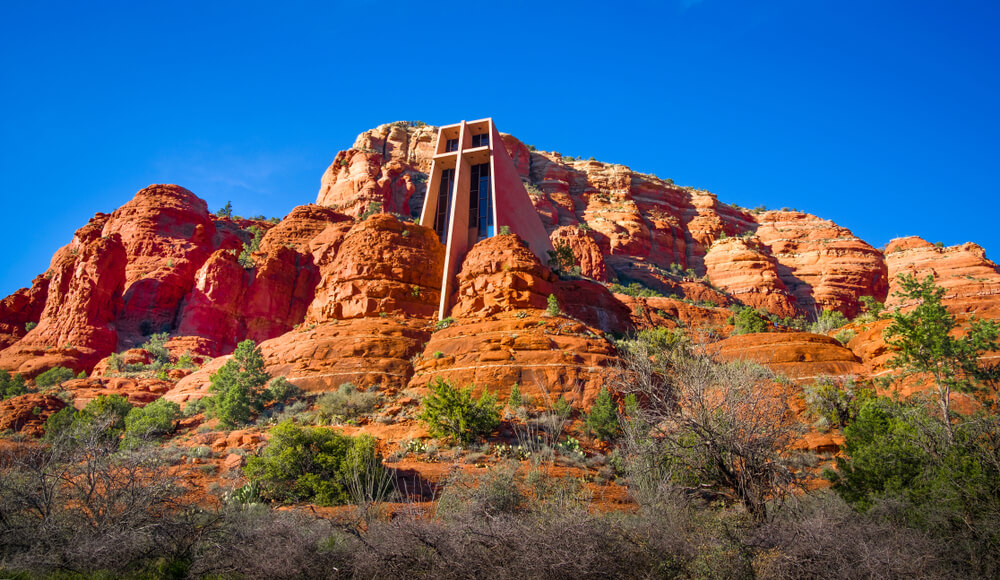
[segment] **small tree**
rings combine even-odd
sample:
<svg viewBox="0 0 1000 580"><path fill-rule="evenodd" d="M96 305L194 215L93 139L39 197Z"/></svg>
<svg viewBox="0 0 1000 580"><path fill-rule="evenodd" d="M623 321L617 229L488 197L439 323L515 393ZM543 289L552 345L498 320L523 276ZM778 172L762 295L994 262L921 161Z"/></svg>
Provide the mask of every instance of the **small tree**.
<svg viewBox="0 0 1000 580"><path fill-rule="evenodd" d="M423 399L422 408L418 418L426 424L431 434L437 437L445 437L468 443L478 438L492 433L499 425L499 409L496 393L485 392L477 399L472 396L473 386L460 389L443 379L437 378L429 384L432 393Z"/></svg>
<svg viewBox="0 0 1000 580"><path fill-rule="evenodd" d="M23 377L19 374L16 374L12 377L8 371L0 370L0 399L5 399L27 393Z"/></svg>
<svg viewBox="0 0 1000 580"><path fill-rule="evenodd" d="M835 329L842 327L848 323L846 316L839 311L824 309L818 317L816 322L812 324L810 331L817 334L825 334Z"/></svg>
<svg viewBox="0 0 1000 580"><path fill-rule="evenodd" d="M733 315L727 319L727 323L735 326L733 334L741 334L764 333L769 332L771 328L770 324L767 319L761 312L754 308L737 306Z"/></svg>
<svg viewBox="0 0 1000 580"><path fill-rule="evenodd" d="M554 251L548 251L549 259L548 264L551 270L560 275L569 274L578 263L571 247L568 243L560 241L554 245Z"/></svg>
<svg viewBox="0 0 1000 580"><path fill-rule="evenodd" d="M979 358L985 352L1000 349L998 338L1000 330L996 322L973 319L964 338L956 338L951 335L958 323L941 303L946 290L936 286L932 275L920 280L913 276L903 275L898 278L901 290L895 294L906 300L920 301L908 314L897 309L892 316L892 322L885 331L886 342L896 349L896 355L888 362L891 367L903 369L905 375L922 374L930 377L936 390L941 416L950 438L953 434L950 412L950 396L952 391L968 392L979 386L984 372L979 365Z"/></svg>
<svg viewBox="0 0 1000 580"><path fill-rule="evenodd" d="M602 440L610 442L618 438L622 432L619 420L618 409L607 388L602 387L586 419L586 425L589 431Z"/></svg>
<svg viewBox="0 0 1000 580"><path fill-rule="evenodd" d="M253 253L258 251L263 234L263 230L256 225L252 225L247 229L252 235L250 242L243 244L243 248L238 258L240 265L247 269L251 269L256 265L253 257Z"/></svg>
<svg viewBox="0 0 1000 580"><path fill-rule="evenodd" d="M226 218L231 220L233 213L233 207L231 201L227 201L227 202L221 209L216 212L217 216Z"/></svg>
<svg viewBox="0 0 1000 580"><path fill-rule="evenodd" d="M143 407L132 408L125 417L124 439L126 447L132 447L150 439L170 433L175 429L175 424L181 415L180 408L177 403L160 398Z"/></svg>
<svg viewBox="0 0 1000 580"><path fill-rule="evenodd" d="M547 307L546 311L549 315L553 316L557 316L561 314L561 311L558 300L554 294L550 294L547 299Z"/></svg>
<svg viewBox="0 0 1000 580"><path fill-rule="evenodd" d="M828 428L843 428L849 425L857 415L862 405L876 396L874 390L851 379L839 382L829 377L821 377L812 384L804 387L805 400L808 408L817 418L819 425Z"/></svg>
<svg viewBox="0 0 1000 580"><path fill-rule="evenodd" d="M217 417L224 428L234 428L247 424L254 415L260 413L270 400L271 392L266 389L267 384L271 377L265 369L262 353L253 340L245 340L238 345L231 359L210 376L209 396L205 402L207 412L211 416Z"/></svg>

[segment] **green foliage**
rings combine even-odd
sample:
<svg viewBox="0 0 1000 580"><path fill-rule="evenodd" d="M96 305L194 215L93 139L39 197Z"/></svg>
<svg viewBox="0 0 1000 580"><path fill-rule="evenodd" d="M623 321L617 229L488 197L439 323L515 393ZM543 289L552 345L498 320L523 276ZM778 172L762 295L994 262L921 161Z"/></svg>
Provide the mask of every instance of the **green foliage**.
<svg viewBox="0 0 1000 580"><path fill-rule="evenodd" d="M319 396L316 401L317 408L316 419L318 423L333 423L350 420L367 414L373 411L379 399L379 393L372 391L359 391L352 383L346 383L339 386L337 390L325 393Z"/></svg>
<svg viewBox="0 0 1000 580"><path fill-rule="evenodd" d="M862 313L855 317L854 322L858 322L862 323L869 322L873 322L883 318L884 307L884 303L877 301L873 296L863 296L858 299L862 306Z"/></svg>
<svg viewBox="0 0 1000 580"><path fill-rule="evenodd" d="M108 441L117 440L126 427L126 418L133 408L125 396L116 395L101 395L90 401L81 411L76 411L69 405L47 419L45 426L45 436L47 440L54 441L67 436L76 439L85 438L89 435L95 435L100 439Z"/></svg>
<svg viewBox="0 0 1000 580"><path fill-rule="evenodd" d="M25 324L25 329L28 333L29 332L34 329L37 325L37 322L30 321Z"/></svg>
<svg viewBox="0 0 1000 580"><path fill-rule="evenodd" d="M735 326L733 334L741 334L764 333L769 332L771 328L768 320L762 312L754 308L734 306L734 314L727 319L727 323Z"/></svg>
<svg viewBox="0 0 1000 580"><path fill-rule="evenodd" d="M363 221L376 214L382 213L383 209L382 203L373 201L369 203L367 208L359 217L359 221Z"/></svg>
<svg viewBox="0 0 1000 580"><path fill-rule="evenodd" d="M21 395L26 393L25 382L22 376L18 374L11 376L9 372L5 370L0 370L0 399L5 399L16 396Z"/></svg>
<svg viewBox="0 0 1000 580"><path fill-rule="evenodd" d="M902 275L899 279L900 291L896 294L906 301L919 301L918 305L906 314L898 310L892 316L892 322L885 331L886 343L895 348L895 356L888 362L891 367L903 369L906 374L924 373L933 379L943 420L950 434L950 394L952 390L967 392L979 386L984 373L979 364L979 358L985 352L999 349L998 336L1000 329L996 322L973 319L964 337L956 338L950 333L958 326L955 317L940 303L946 291L936 286L931 275L921 281L912 276Z"/></svg>
<svg viewBox="0 0 1000 580"><path fill-rule="evenodd" d="M162 398L154 401L143 407L132 408L125 417L124 441L126 447L133 447L144 441L170 433L175 429L175 422L181 417L180 406L176 403Z"/></svg>
<svg viewBox="0 0 1000 580"><path fill-rule="evenodd" d="M511 389L507 404L507 407L512 410L515 410L523 406L524 402L520 391L518 383L514 383Z"/></svg>
<svg viewBox="0 0 1000 580"><path fill-rule="evenodd" d="M547 306L546 311L549 315L553 316L557 316L561 314L561 311L558 300L554 294L550 294L547 299Z"/></svg>
<svg viewBox="0 0 1000 580"><path fill-rule="evenodd" d="M499 229L499 235L510 235L511 233L510 227L507 225L501 225Z"/></svg>
<svg viewBox="0 0 1000 580"><path fill-rule="evenodd" d="M619 421L618 409L606 387L602 387L586 419L586 425L589 431L602 440L610 442L616 439L621 435L622 431Z"/></svg>
<svg viewBox="0 0 1000 580"><path fill-rule="evenodd" d="M572 415L573 411L572 405L565 399L563 395L560 395L552 405L552 412L562 419L567 419Z"/></svg>
<svg viewBox="0 0 1000 580"><path fill-rule="evenodd" d="M231 201L227 201L227 203L219 210L216 213L217 216L231 219L233 215L233 207Z"/></svg>
<svg viewBox="0 0 1000 580"><path fill-rule="evenodd" d="M570 273L578 263L570 245L561 241L554 244L554 250L548 252L549 259L548 264L551 270L558 275L565 275Z"/></svg>
<svg viewBox="0 0 1000 580"><path fill-rule="evenodd" d="M848 323L846 316L840 312L835 310L830 310L824 309L819 316L816 322L811 325L810 331L817 334L825 334L835 329L842 327Z"/></svg>
<svg viewBox="0 0 1000 580"><path fill-rule="evenodd" d="M170 363L171 357L169 350L164 346L169 339L169 333L158 333L150 336L148 340L140 347L147 351L154 359L153 363L156 368L159 368Z"/></svg>
<svg viewBox="0 0 1000 580"><path fill-rule="evenodd" d="M239 343L231 359L210 376L211 385L209 389L210 396L205 399L206 412L211 416L217 417L222 427L231 429L247 424L255 414L259 414L270 400L272 393L265 388L271 377L265 370L262 352L251 339Z"/></svg>
<svg viewBox="0 0 1000 580"><path fill-rule="evenodd" d="M74 374L72 370L68 368L59 366L51 368L40 374L35 379L35 384L40 387L49 387L61 384L63 382L74 378Z"/></svg>
<svg viewBox="0 0 1000 580"><path fill-rule="evenodd" d="M435 330L441 330L447 328L455 323L455 319L450 316L438 321L435 325Z"/></svg>
<svg viewBox="0 0 1000 580"><path fill-rule="evenodd" d="M808 409L816 417L819 426L829 428L843 428L849 425L857 415L862 405L875 397L875 390L868 386L858 383L852 379L838 382L828 377L822 377L804 388L805 401Z"/></svg>
<svg viewBox="0 0 1000 580"><path fill-rule="evenodd" d="M275 501L299 502L306 501L322 505L341 505L352 501L374 501L384 498L392 489L392 477L384 467L374 437L363 435L353 438L329 429L300 427L289 421L284 421L271 430L268 445L258 457L249 457L244 472L250 481L260 486L260 496Z"/></svg>
<svg viewBox="0 0 1000 580"><path fill-rule="evenodd" d="M844 329L834 335L834 338L843 345L845 345L856 336L856 332L852 329Z"/></svg>
<svg viewBox="0 0 1000 580"><path fill-rule="evenodd" d="M608 288L615 293L623 294L634 297L663 297L663 294L645 286L639 282L631 282L627 284L611 283Z"/></svg>
<svg viewBox="0 0 1000 580"><path fill-rule="evenodd" d="M251 225L247 230L253 235L249 243L244 243L242 250L238 258L240 265L247 269L252 269L256 265L253 257L253 253L258 251L263 234L263 230L259 227L255 225Z"/></svg>
<svg viewBox="0 0 1000 580"><path fill-rule="evenodd" d="M268 385L267 389L268 393L267 398L270 400L283 405L302 396L303 394L302 390L282 376L272 379Z"/></svg>
<svg viewBox="0 0 1000 580"><path fill-rule="evenodd" d="M437 377L429 385L432 392L422 400L422 409L418 418L425 423L433 436L451 438L463 443L468 443L493 432L499 426L499 410L496 394L486 391L477 399L472 396L473 387L458 388L449 382Z"/></svg>

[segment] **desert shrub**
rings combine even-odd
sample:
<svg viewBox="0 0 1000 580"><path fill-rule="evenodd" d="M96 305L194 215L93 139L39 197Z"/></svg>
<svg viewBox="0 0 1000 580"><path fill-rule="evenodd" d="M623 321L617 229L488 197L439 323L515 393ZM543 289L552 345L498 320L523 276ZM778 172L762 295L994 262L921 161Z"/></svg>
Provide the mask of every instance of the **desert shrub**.
<svg viewBox="0 0 1000 580"><path fill-rule="evenodd" d="M829 377L822 377L804 388L805 401L808 409L817 419L817 425L826 428L844 428L852 422L863 404L875 397L875 390L866 385L858 383L852 378L845 381L837 381Z"/></svg>
<svg viewBox="0 0 1000 580"><path fill-rule="evenodd" d="M663 297L663 294L642 284L642 283L633 281L626 284L616 283L609 284L609 289L615 293L623 294L634 297Z"/></svg>
<svg viewBox="0 0 1000 580"><path fill-rule="evenodd" d="M452 325L456 322L453 317L449 316L435 323L435 330L441 330L447 328Z"/></svg>
<svg viewBox="0 0 1000 580"><path fill-rule="evenodd" d="M154 401L143 407L132 408L125 417L124 441L127 447L133 447L143 442L172 432L175 427L175 422L181 417L180 406L176 403L162 398Z"/></svg>
<svg viewBox="0 0 1000 580"><path fill-rule="evenodd" d="M45 436L48 441L72 440L96 438L117 443L126 425L126 419L133 407L125 396L116 395L100 395L89 402L82 410L76 411L70 406L63 409L48 418L45 425Z"/></svg>
<svg viewBox="0 0 1000 580"><path fill-rule="evenodd" d="M459 388L444 379L436 378L429 385L432 392L423 399L421 412L417 417L426 424L432 436L445 437L464 443L468 443L478 438L492 433L499 426L499 410L496 394L486 391L477 399L472 396L473 387Z"/></svg>
<svg viewBox="0 0 1000 580"><path fill-rule="evenodd" d="M567 419L573 414L573 407L565 398L561 393L558 398L552 403L551 409L554 414L563 420Z"/></svg>
<svg viewBox="0 0 1000 580"><path fill-rule="evenodd" d="M370 217L379 213L382 213L383 209L382 203L373 201L368 204L367 208L359 217L359 221L364 221Z"/></svg>
<svg viewBox="0 0 1000 580"><path fill-rule="evenodd" d="M810 332L818 334L825 334L835 329L842 327L848 323L846 316L837 310L832 310L824 309L814 323L810 326Z"/></svg>
<svg viewBox="0 0 1000 580"><path fill-rule="evenodd" d="M59 366L51 368L40 374L35 379L35 384L40 387L49 387L61 384L63 382L74 378L74 374L72 370L68 368Z"/></svg>
<svg viewBox="0 0 1000 580"><path fill-rule="evenodd" d="M11 376L9 372L5 370L0 370L0 399L4 399L20 395L26 393L25 382L22 376L18 374Z"/></svg>
<svg viewBox="0 0 1000 580"><path fill-rule="evenodd" d="M249 458L243 473L252 481L260 485L262 497L276 501L307 501L323 505L341 505L353 500L377 500L386 496L392 489L392 476L384 467L374 439L367 435L350 437L330 429L302 427L286 420L271 430L268 444L259 456ZM358 497L357 491L362 491L369 497Z"/></svg>
<svg viewBox="0 0 1000 580"><path fill-rule="evenodd" d="M612 441L618 438L621 434L617 407L606 387L602 387L586 419L586 425L588 430L601 440Z"/></svg>
<svg viewBox="0 0 1000 580"><path fill-rule="evenodd" d="M571 247L568 243L559 241L554 246L554 250L548 251L549 260L548 265L551 270L558 275L563 276L570 275L577 265L577 261Z"/></svg>
<svg viewBox="0 0 1000 580"><path fill-rule="evenodd" d="M769 332L771 328L768 320L762 312L753 308L736 306L733 314L727 319L727 323L735 326L733 334L743 334L762 333Z"/></svg>
<svg viewBox="0 0 1000 580"><path fill-rule="evenodd" d="M316 403L317 407L316 416L319 423L332 423L354 419L372 412L379 401L379 394L374 391L359 391L356 386L351 383L341 384L335 391L324 393L317 398Z"/></svg>
<svg viewBox="0 0 1000 580"><path fill-rule="evenodd" d="M227 201L227 203L220 209L216 213L217 216L227 218L232 218L233 214L233 207L231 201Z"/></svg>
<svg viewBox="0 0 1000 580"><path fill-rule="evenodd" d="M848 342L849 342L856 336L856 332L852 329L844 329L834 335L834 337L837 341L846 346Z"/></svg>
<svg viewBox="0 0 1000 580"><path fill-rule="evenodd" d="M234 428L249 423L252 417L260 413L270 400L272 393L265 387L271 377L265 370L262 353L252 340L245 340L238 345L231 359L210 376L211 385L209 389L210 396L204 399L205 410L209 416L216 417L224 428Z"/></svg>
<svg viewBox="0 0 1000 580"><path fill-rule="evenodd" d="M507 406L510 410L515 410L523 406L524 402L520 390L518 383L514 383L511 388L510 394L508 399Z"/></svg>
<svg viewBox="0 0 1000 580"><path fill-rule="evenodd" d="M862 305L862 313L855 317L854 321L863 323L866 322L873 322L883 318L884 308L884 303L877 301L873 296L861 296L859 299Z"/></svg>
<svg viewBox="0 0 1000 580"><path fill-rule="evenodd" d="M546 311L549 315L553 316L557 316L561 314L561 311L558 300L554 294L550 294L547 299L547 306Z"/></svg>
<svg viewBox="0 0 1000 580"><path fill-rule="evenodd" d="M31 321L30 321L25 324L25 328L26 332L30 332L32 330L37 326L37 322Z"/></svg>
<svg viewBox="0 0 1000 580"><path fill-rule="evenodd" d="M148 340L140 347L146 351L153 357L153 367L160 368L170 363L171 357L169 350L164 346L169 339L169 333L157 333L150 336Z"/></svg>

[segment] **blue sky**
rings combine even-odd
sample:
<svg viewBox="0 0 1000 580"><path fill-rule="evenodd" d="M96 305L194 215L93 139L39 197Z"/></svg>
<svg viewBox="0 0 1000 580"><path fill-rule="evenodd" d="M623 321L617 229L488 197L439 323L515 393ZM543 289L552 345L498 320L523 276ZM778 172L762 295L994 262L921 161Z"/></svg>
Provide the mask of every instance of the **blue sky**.
<svg viewBox="0 0 1000 580"><path fill-rule="evenodd" d="M1000 163L1000 42L1000 4L994 1L706 0L546 3L337 1L57 2L40 0L0 5L0 189L4 202L0 296L6 295L45 270L52 253L97 211L111 212L149 183L183 184L217 208L231 199L238 214L284 215L294 206L315 201L320 177L338 150L349 147L358 132L385 122L418 119L435 125L492 115L500 128L540 148L617 163L718 193L720 200L745 206L794 207L838 222L877 247L898 236L915 235L950 244L974 241L985 247L990 258L1000 258L997 175Z"/></svg>

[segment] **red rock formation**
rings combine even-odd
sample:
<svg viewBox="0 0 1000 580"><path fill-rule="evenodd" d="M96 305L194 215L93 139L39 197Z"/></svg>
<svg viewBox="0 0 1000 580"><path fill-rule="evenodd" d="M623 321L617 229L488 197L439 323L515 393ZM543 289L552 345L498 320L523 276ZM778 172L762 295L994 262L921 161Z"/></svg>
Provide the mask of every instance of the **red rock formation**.
<svg viewBox="0 0 1000 580"><path fill-rule="evenodd" d="M181 301L193 287L195 273L215 249L240 249L243 241L232 228L217 229L204 201L182 187L175 185L153 185L138 192L134 198L110 215L103 227L103 236L120 235L128 257L123 310L117 324L124 346L140 344L150 332L168 331L173 328Z"/></svg>
<svg viewBox="0 0 1000 580"><path fill-rule="evenodd" d="M54 396L46 394L29 393L0 401L0 432L9 430L33 437L41 437L44 433L44 426L48 417L65 407L66 403Z"/></svg>
<svg viewBox="0 0 1000 580"><path fill-rule="evenodd" d="M312 204L295 207L284 219L275 226L267 231L261 240L260 251L266 254L282 246L291 246L300 253L311 253L310 243L326 229L330 224L352 221L349 217L326 207Z"/></svg>
<svg viewBox="0 0 1000 580"><path fill-rule="evenodd" d="M453 302L452 315L456 317L485 316L524 309L546 309L549 295L555 291L556 278L515 234L497 236L480 241L470 249L463 262L458 278L459 284Z"/></svg>
<svg viewBox="0 0 1000 580"><path fill-rule="evenodd" d="M718 240L713 244L704 259L707 276L714 285L723 289L731 296L745 305L766 310L781 317L795 317L799 312L795 297L788 292L778 273L778 265L775 259L757 240L739 237Z"/></svg>
<svg viewBox="0 0 1000 580"><path fill-rule="evenodd" d="M853 353L831 337L807 333L763 333L732 336L710 346L709 353L717 359L726 361L741 360L757 362L780 374L797 381L811 381L820 376L860 376L865 370L861 362Z"/></svg>
<svg viewBox="0 0 1000 580"><path fill-rule="evenodd" d="M894 293L899 290L897 276L907 274L921 279L929 275L933 275L937 284L947 290L942 302L954 313L974 313L981 317L1000 318L1000 272L996 264L986 258L985 252L980 246L970 243L945 248L935 246L918 237L908 237L891 241L885 251L890 279L890 295L886 302L889 309L898 306L905 308L912 305L904 302Z"/></svg>
<svg viewBox="0 0 1000 580"><path fill-rule="evenodd" d="M78 231L73 243L57 252L49 272L52 276L48 285L48 295L38 325L14 345L0 352L0 368L20 373L27 377L32 377L51 367L66 366L76 371L89 370L100 360L116 349L117 335L114 323L122 307L122 293L125 280L126 252L118 236L103 238L85 227Z"/></svg>
<svg viewBox="0 0 1000 580"><path fill-rule="evenodd" d="M567 245L571 248L577 264L580 266L582 275L601 282L606 282L610 280L608 271L601 248L587 231L574 227L560 227L553 231L550 236L554 248L562 243Z"/></svg>
<svg viewBox="0 0 1000 580"><path fill-rule="evenodd" d="M260 344L268 372L275 376L283 376L304 390L313 392L331 390L349 382L361 387L378 386L381 391L395 391L405 386L414 372L409 360L420 351L430 335L427 321L409 321L383 317L335 321L306 326ZM221 367L229 357L220 357L177 383L165 397L169 400L182 402L206 396L209 385L209 376Z"/></svg>
<svg viewBox="0 0 1000 580"><path fill-rule="evenodd" d="M859 297L869 295L882 302L888 290L888 270L881 253L853 235L850 231L831 222L798 211L768 211L756 216L759 224L755 234L770 250L779 265L779 274L786 287L796 298L801 309L808 314L826 309L839 310L850 318L860 312Z"/></svg>
<svg viewBox="0 0 1000 580"><path fill-rule="evenodd" d="M421 317L432 317L438 307L445 249L432 229L399 220L389 214L377 214L353 226L344 234L342 224L335 224L318 237L312 246L320 267L321 279L306 318L306 323L379 315L383 313L398 313Z"/></svg>
<svg viewBox="0 0 1000 580"><path fill-rule="evenodd" d="M579 322L561 317L549 317L533 309L520 318L512 313L487 318L459 319L455 324L434 333L414 367L415 373L410 383L411 388L422 389L433 379L440 377L461 386L470 385L498 392L502 399L508 396L513 385L518 384L522 393L533 398L542 405L551 404L561 395L576 407L585 408L592 404L604 382L603 369L616 360L610 343Z"/></svg>
<svg viewBox="0 0 1000 580"><path fill-rule="evenodd" d="M92 400L100 396L120 395L126 397L132 405L143 406L159 398L169 391L174 384L170 381L153 378L107 377L76 379L62 383L62 388L73 396L73 403L75 408L82 409Z"/></svg>
<svg viewBox="0 0 1000 580"><path fill-rule="evenodd" d="M0 351L11 345L24 336L27 332L26 326L30 323L37 324L44 308L48 290L49 279L42 274L34 279L31 288L22 288L0 301Z"/></svg>

